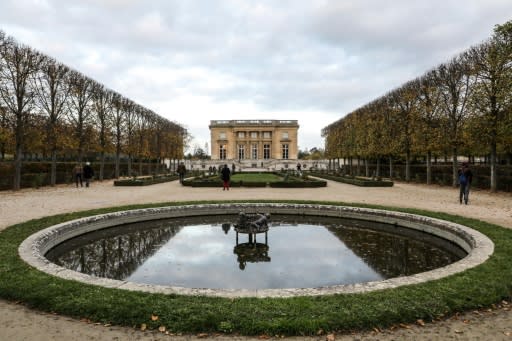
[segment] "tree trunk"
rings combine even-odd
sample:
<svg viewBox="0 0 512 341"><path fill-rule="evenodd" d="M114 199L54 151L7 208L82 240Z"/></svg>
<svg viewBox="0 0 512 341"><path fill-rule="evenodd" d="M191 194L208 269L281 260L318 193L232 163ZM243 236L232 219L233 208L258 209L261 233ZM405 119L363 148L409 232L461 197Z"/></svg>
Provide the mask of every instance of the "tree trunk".
<svg viewBox="0 0 512 341"><path fill-rule="evenodd" d="M391 155L389 158L389 178L392 179L393 179L393 160Z"/></svg>
<svg viewBox="0 0 512 341"><path fill-rule="evenodd" d="M54 148L51 153L51 167L50 182L50 186L55 186L56 184L57 163L57 152Z"/></svg>
<svg viewBox="0 0 512 341"><path fill-rule="evenodd" d="M452 186L455 187L457 186L457 147L453 147L452 154Z"/></svg>
<svg viewBox="0 0 512 341"><path fill-rule="evenodd" d="M103 150L100 154L100 168L99 177L99 181L103 181L104 177L104 172L105 158L105 154Z"/></svg>
<svg viewBox="0 0 512 341"><path fill-rule="evenodd" d="M119 143L116 147L116 151L115 168L115 179L118 179L120 175L120 147Z"/></svg>
<svg viewBox="0 0 512 341"><path fill-rule="evenodd" d="M22 146L18 144L16 146L15 166L15 170L13 186L13 190L15 191L20 190L21 186L21 179L22 159Z"/></svg>
<svg viewBox="0 0 512 341"><path fill-rule="evenodd" d="M426 168L427 166L426 173L426 179L427 185L430 185L432 181L432 161L431 163L432 158L432 154L430 150L427 151L426 162Z"/></svg>
<svg viewBox="0 0 512 341"><path fill-rule="evenodd" d="M497 147L496 142L492 142L494 143L491 143L490 166L491 171L490 188L491 192L496 192L497 190L497 170L496 163Z"/></svg>
<svg viewBox="0 0 512 341"><path fill-rule="evenodd" d="M411 161L411 155L410 150L407 150L406 153L406 164L405 175L405 179L408 183L411 179L410 169Z"/></svg>
<svg viewBox="0 0 512 341"><path fill-rule="evenodd" d="M377 157L376 164L376 177L379 178L381 173L380 168L380 157Z"/></svg>
<svg viewBox="0 0 512 341"><path fill-rule="evenodd" d="M128 156L128 176L131 177L132 175L132 157L130 153Z"/></svg>
<svg viewBox="0 0 512 341"><path fill-rule="evenodd" d="M368 177L370 176L369 165L369 163L368 158L366 158L364 159L365 165L365 176Z"/></svg>

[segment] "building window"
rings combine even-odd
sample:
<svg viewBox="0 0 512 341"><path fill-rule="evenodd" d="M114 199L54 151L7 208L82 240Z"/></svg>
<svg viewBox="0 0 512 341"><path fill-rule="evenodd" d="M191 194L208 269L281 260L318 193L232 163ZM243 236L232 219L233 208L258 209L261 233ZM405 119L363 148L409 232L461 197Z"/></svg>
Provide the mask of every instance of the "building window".
<svg viewBox="0 0 512 341"><path fill-rule="evenodd" d="M282 159L288 159L289 144L288 146L288 144L283 144L282 147Z"/></svg>
<svg viewBox="0 0 512 341"><path fill-rule="evenodd" d="M238 132L238 138L245 138L245 132Z"/></svg>
<svg viewBox="0 0 512 341"><path fill-rule="evenodd" d="M252 159L258 159L258 145L256 144L252 144L251 151L251 155Z"/></svg>
<svg viewBox="0 0 512 341"><path fill-rule="evenodd" d="M266 159L270 159L270 144L264 144L263 147L263 158Z"/></svg>
<svg viewBox="0 0 512 341"><path fill-rule="evenodd" d="M283 132L282 135L283 140L284 139L288 139L289 137L289 136L288 132Z"/></svg>
<svg viewBox="0 0 512 341"><path fill-rule="evenodd" d="M271 132L263 132L263 138L267 139L271 138Z"/></svg>
<svg viewBox="0 0 512 341"><path fill-rule="evenodd" d="M251 138L258 138L258 133L256 132L251 132L250 134Z"/></svg>
<svg viewBox="0 0 512 341"><path fill-rule="evenodd" d="M245 159L245 145L239 145L238 148L238 156L239 160L241 160Z"/></svg>
<svg viewBox="0 0 512 341"><path fill-rule="evenodd" d="M219 148L219 157L221 160L225 160L226 158L226 145L220 145Z"/></svg>
<svg viewBox="0 0 512 341"><path fill-rule="evenodd" d="M226 133L224 132L220 132L219 137L219 139L225 140L226 138Z"/></svg>

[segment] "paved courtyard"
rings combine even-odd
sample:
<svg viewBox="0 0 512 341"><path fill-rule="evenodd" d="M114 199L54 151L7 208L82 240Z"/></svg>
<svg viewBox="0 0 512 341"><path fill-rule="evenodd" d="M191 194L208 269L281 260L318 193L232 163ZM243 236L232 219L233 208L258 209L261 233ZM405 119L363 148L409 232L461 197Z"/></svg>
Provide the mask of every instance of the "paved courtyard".
<svg viewBox="0 0 512 341"><path fill-rule="evenodd" d="M507 193L492 194L486 191L473 191L470 196L470 205L458 204L458 189L435 186L416 185L400 183L391 188L362 188L329 181L327 188L297 189L259 188L235 188L224 192L219 188L196 188L182 187L176 182L140 187L113 187L111 180L101 183L93 183L91 188L76 188L72 185L15 192L0 192L0 230L15 223L54 214L90 209L139 203L154 203L171 201L269 199L300 200L323 200L417 208L450 213L483 220L512 228L512 195ZM96 325L64 317L31 310L19 304L0 300L0 340L197 340L204 335L169 336L153 332L143 332L130 328ZM392 330L376 331L335 336L335 340L447 340L512 340L512 315L509 304L502 304L488 310L469 312L441 321L424 325L403 325ZM256 340L261 339L232 336L208 335L215 340ZM326 335L307 338L289 338L289 340L326 340Z"/></svg>

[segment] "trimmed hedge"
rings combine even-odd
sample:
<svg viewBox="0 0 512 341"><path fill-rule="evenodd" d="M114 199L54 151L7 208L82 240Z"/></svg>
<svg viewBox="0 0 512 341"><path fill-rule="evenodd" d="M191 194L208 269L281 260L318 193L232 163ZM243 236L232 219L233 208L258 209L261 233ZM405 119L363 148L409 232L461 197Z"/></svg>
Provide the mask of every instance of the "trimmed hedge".
<svg viewBox="0 0 512 341"><path fill-rule="evenodd" d="M280 181L273 181L269 182L261 181L230 181L230 187L265 187L269 186L275 188L303 188L326 187L327 183L325 181L310 179L306 180L294 177L290 177L289 179ZM199 187L222 187L223 183L217 175L204 178L196 178L184 180L183 184L184 186Z"/></svg>
<svg viewBox="0 0 512 341"><path fill-rule="evenodd" d="M354 185L364 187L392 187L394 184L394 182L389 180L375 180L359 177L353 177L339 176L327 174L315 173L311 175L318 177L330 180Z"/></svg>
<svg viewBox="0 0 512 341"><path fill-rule="evenodd" d="M324 187L328 186L326 181L316 180L295 180L291 179L293 180L283 181L273 182L269 184L271 186L269 187L278 188L313 188Z"/></svg>
<svg viewBox="0 0 512 341"><path fill-rule="evenodd" d="M174 175L159 175L155 176L141 177L140 178L132 179L114 180L114 186L144 186L156 184L173 181L178 180L180 176Z"/></svg>

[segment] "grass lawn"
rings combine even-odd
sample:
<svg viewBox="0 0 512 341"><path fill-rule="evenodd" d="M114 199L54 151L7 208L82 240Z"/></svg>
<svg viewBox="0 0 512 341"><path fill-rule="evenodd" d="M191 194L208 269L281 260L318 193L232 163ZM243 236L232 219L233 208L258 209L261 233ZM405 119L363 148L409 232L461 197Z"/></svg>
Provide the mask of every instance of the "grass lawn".
<svg viewBox="0 0 512 341"><path fill-rule="evenodd" d="M255 182L272 182L281 181L282 177L272 173L236 173L231 177L231 181Z"/></svg>
<svg viewBox="0 0 512 341"><path fill-rule="evenodd" d="M448 277L420 284L366 293L284 298L225 298L155 294L94 286L52 276L34 269L21 260L17 251L21 242L30 235L46 227L76 218L98 214L138 208L205 203L213 202L175 202L115 207L57 215L29 221L9 227L0 233L0 298L22 302L30 307L78 318L85 318L95 322L129 326L139 328L143 325L153 330L165 325L167 331L189 333L208 332L215 333L219 332L252 335L316 335L318 331L332 332L374 328L413 322L419 319L430 321L460 311L482 308L510 298L512 293L512 230L478 220L442 213L411 209L405 209L331 202L310 202L316 204L343 205L386 209L400 211L443 219L465 225L484 233L495 243L495 252L486 262L476 267ZM310 203L303 201L288 201L292 203ZM285 202L260 200L257 202Z"/></svg>

